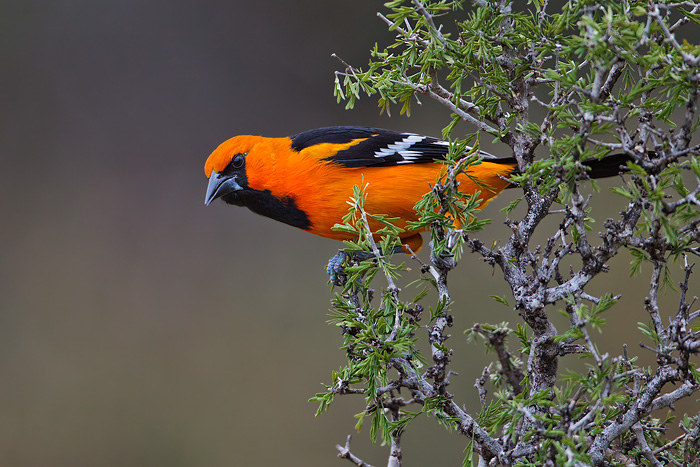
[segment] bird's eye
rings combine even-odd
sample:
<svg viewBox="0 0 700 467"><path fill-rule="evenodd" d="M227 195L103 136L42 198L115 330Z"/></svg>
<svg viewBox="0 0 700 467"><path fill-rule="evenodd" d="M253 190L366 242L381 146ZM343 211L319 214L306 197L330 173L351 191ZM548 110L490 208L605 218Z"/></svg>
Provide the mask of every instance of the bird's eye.
<svg viewBox="0 0 700 467"><path fill-rule="evenodd" d="M232 160L231 165L235 168L241 168L244 164L245 158L243 154L236 154Z"/></svg>

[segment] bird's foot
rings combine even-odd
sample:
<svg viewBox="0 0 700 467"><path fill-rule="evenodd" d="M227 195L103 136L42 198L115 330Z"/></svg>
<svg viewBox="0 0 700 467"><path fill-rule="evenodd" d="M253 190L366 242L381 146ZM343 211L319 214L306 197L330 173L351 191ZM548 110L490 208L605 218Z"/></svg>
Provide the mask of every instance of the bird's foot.
<svg viewBox="0 0 700 467"><path fill-rule="evenodd" d="M347 276L345 272L343 264L350 255L350 254L340 249L337 254L330 259L327 266L327 272L330 277L330 281L332 285L343 286L347 280Z"/></svg>

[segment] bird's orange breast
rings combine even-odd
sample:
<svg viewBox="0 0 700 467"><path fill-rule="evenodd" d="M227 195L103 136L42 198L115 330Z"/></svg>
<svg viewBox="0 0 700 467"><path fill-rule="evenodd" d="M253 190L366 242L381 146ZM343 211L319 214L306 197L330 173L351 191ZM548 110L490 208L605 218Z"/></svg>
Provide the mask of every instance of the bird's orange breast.
<svg viewBox="0 0 700 467"><path fill-rule="evenodd" d="M349 233L331 230L334 225L340 223L342 218L348 211L354 185L365 187L366 198L364 209L371 214L383 214L400 219L394 223L399 227L405 229L409 221L418 221L417 214L413 209L416 204L438 179L445 166L438 164L410 164L387 167L366 167L354 168L340 167L336 164L322 161L301 152L291 164L289 157L276 157L276 150L268 148L268 154L264 160L247 162L248 183L251 188L258 190L268 190L279 199L291 199L299 209L306 213L311 223L309 231L317 235L338 240L353 240ZM459 175L460 190L468 195L480 192L479 198L486 202L510 184L505 178L512 170L513 166L482 161L479 165L471 167L468 173L489 188L479 187L466 175ZM417 231L406 231L401 236L402 240L417 236ZM382 226L375 221L370 221L371 230L378 230ZM419 240L413 239L416 249L420 247ZM282 142L279 149L281 155L285 146Z"/></svg>

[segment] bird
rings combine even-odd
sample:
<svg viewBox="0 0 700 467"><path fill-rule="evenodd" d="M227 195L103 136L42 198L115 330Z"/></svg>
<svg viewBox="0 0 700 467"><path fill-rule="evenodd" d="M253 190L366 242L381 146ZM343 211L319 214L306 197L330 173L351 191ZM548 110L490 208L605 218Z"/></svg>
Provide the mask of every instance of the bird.
<svg viewBox="0 0 700 467"><path fill-rule="evenodd" d="M252 135L235 136L221 143L206 160L204 171L209 180L205 198L206 206L219 198L228 204L246 207L256 213L322 237L338 240L353 240L353 233L331 229L348 213L348 201L355 185L365 187L365 211L372 214L384 214L397 220L393 223L401 229L400 242L414 252L419 252L423 242L420 230L407 230L408 223L419 219L413 208L446 169L446 165L434 163L447 157L451 143L438 138L377 128L356 126L334 126L315 129L284 137L268 137ZM497 157L479 150L481 161L457 176L460 191L468 195L478 194L482 206L506 188L514 186L508 178L519 171L514 157ZM618 174L625 158L609 158L585 161L591 168L590 177L597 178ZM375 231L382 227L378 222L370 220L370 229Z"/></svg>

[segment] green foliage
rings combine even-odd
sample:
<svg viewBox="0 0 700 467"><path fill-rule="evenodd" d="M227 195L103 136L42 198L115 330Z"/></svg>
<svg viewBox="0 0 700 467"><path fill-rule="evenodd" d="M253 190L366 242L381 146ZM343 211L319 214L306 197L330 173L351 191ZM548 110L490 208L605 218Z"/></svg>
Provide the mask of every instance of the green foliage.
<svg viewBox="0 0 700 467"><path fill-rule="evenodd" d="M332 374L332 384L325 387L328 391L314 395L311 401L319 402L317 415L326 410L337 393L344 394L352 388L356 393L359 385L366 399L366 409L357 415L357 430L362 429L366 417L370 417L370 437L374 443L379 438L386 443L394 430L403 430L406 424L415 417L417 413L402 412L402 418L392 420L384 409L394 397L387 387L392 361L397 358L404 359L417 369L423 365L423 360L416 347L415 333L422 308L417 303L424 295L423 291L410 303L399 300L397 289L385 288L381 293L378 306L373 305L375 290L371 288L378 272L382 273L390 283L399 277L402 267L391 264L391 254L400 243L398 237L402 230L392 225L391 220L385 216L366 213L364 207L366 196L365 187L355 186L348 213L334 229L357 234L356 242L346 242L346 251L353 253L363 253L386 252L356 263L351 257L350 264L346 264L347 282L342 292L334 295L329 322L343 330L344 341L343 348L347 354L348 364ZM378 232L371 232L368 222L370 218L380 222L383 226Z"/></svg>

